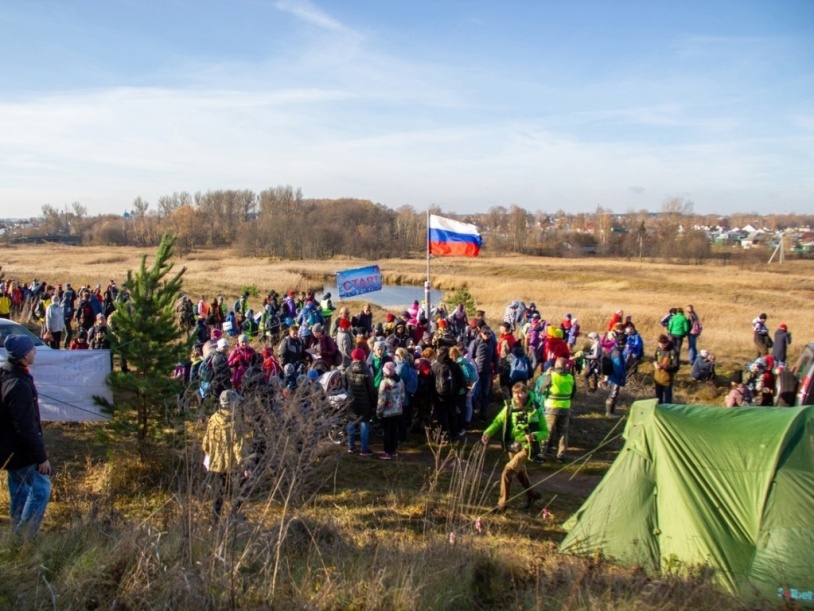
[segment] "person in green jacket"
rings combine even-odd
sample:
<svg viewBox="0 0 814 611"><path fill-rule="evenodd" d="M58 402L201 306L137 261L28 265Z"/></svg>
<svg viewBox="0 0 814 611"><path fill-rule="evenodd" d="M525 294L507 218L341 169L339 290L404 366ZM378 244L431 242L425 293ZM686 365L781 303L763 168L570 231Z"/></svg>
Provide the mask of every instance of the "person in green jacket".
<svg viewBox="0 0 814 611"><path fill-rule="evenodd" d="M526 470L526 462L539 451L540 444L548 435L548 431L542 410L535 403L525 383L519 382L512 387L512 398L506 402L503 408L484 432L481 442L485 447L493 435L500 432L502 445L509 452L509 461L502 472L499 502L496 511L505 512L512 480L516 477L525 490L527 499L524 508L529 510L536 500L542 497L540 493L532 489Z"/></svg>
<svg viewBox="0 0 814 611"><path fill-rule="evenodd" d="M672 338L676 353L680 355L683 341L689 333L691 329L691 324L688 318L686 317L682 308L677 308L675 314L671 316L668 322L667 329L668 333Z"/></svg>

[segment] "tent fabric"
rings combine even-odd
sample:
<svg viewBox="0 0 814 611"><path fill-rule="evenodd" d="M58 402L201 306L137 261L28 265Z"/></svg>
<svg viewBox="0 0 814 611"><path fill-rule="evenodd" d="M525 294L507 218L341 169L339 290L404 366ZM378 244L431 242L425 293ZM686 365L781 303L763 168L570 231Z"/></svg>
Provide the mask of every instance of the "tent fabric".
<svg viewBox="0 0 814 611"><path fill-rule="evenodd" d="M652 572L680 570L701 566L712 567L721 585L731 593L775 599L779 596L806 602L814 599L814 465L814 407L725 409L711 406L658 405L655 399L633 403L624 434L626 445L602 481L580 509L564 524L568 533L559 550L575 554L603 554L623 564L644 567Z"/></svg>

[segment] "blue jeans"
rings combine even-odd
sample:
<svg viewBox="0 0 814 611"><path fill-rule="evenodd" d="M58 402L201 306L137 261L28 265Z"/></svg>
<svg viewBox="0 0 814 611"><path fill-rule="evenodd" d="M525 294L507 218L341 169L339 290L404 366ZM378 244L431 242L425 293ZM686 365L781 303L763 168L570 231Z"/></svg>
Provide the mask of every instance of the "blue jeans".
<svg viewBox="0 0 814 611"><path fill-rule="evenodd" d="M473 391L473 410L477 408L482 419L486 419L490 392L491 391L492 377L491 371L487 372L478 372L479 376Z"/></svg>
<svg viewBox="0 0 814 611"><path fill-rule="evenodd" d="M689 334L687 337L688 343L689 363L692 364L694 363L698 354L696 346L698 337L697 335Z"/></svg>
<svg viewBox="0 0 814 611"><path fill-rule="evenodd" d="M13 470L8 470L8 479L11 519L14 531L32 536L38 532L50 498L51 490L50 476L38 473L36 465L32 465L24 468Z"/></svg>
<svg viewBox="0 0 814 611"><path fill-rule="evenodd" d="M370 422L363 421L358 423L360 434L361 451L365 452L369 451L369 442ZM347 429L347 440L349 449L355 448L355 443L357 428L357 422L353 420L349 422Z"/></svg>
<svg viewBox="0 0 814 611"><path fill-rule="evenodd" d="M666 386L658 384L655 384L655 390L657 399L659 404L672 404L673 400L672 386Z"/></svg>

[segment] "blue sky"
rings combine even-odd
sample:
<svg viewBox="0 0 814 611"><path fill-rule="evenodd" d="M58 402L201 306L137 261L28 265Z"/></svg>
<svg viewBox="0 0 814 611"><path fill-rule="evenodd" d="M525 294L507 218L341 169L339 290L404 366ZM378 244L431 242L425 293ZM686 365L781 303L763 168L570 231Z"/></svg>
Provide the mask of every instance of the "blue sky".
<svg viewBox="0 0 814 611"><path fill-rule="evenodd" d="M307 198L359 197L395 208L407 204L421 210L434 203L447 212L479 212L516 203L530 211L658 210L667 198L688 198L700 213L775 212L814 213L814 1L807 0L642 2L553 0L460 1L176 0L37 1L0 1L0 209L0 217L38 215L44 203L62 207L79 200L91 214L125 211L138 195L154 205L161 195L217 189L262 189L279 185L299 186Z"/></svg>

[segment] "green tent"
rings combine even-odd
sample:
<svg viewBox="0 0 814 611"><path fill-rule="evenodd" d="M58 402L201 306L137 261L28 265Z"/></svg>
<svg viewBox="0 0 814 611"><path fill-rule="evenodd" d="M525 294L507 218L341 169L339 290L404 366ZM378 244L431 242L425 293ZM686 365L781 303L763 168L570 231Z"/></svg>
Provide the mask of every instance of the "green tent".
<svg viewBox="0 0 814 611"><path fill-rule="evenodd" d="M625 431L626 445L600 484L564 527L569 532L559 551L581 555L601 553L625 565L640 566L653 572L677 570L704 565L713 568L722 586L730 592L767 599L790 598L807 605L814 601L814 407L774 408L733 408L657 404L656 399L634 402Z"/></svg>

